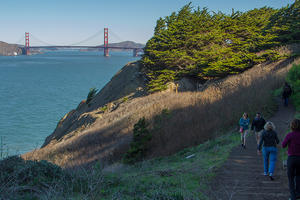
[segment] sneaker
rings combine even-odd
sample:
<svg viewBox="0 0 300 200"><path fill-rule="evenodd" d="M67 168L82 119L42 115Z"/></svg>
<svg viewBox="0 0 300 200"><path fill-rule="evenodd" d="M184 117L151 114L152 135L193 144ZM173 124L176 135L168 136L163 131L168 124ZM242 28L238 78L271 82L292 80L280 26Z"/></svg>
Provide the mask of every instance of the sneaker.
<svg viewBox="0 0 300 200"><path fill-rule="evenodd" d="M269 176L270 180L273 181L274 179L272 173L270 173Z"/></svg>
<svg viewBox="0 0 300 200"><path fill-rule="evenodd" d="M264 176L268 176L268 174L267 173L263 173Z"/></svg>
<svg viewBox="0 0 300 200"><path fill-rule="evenodd" d="M245 150L246 148L245 144L244 146L243 146Z"/></svg>

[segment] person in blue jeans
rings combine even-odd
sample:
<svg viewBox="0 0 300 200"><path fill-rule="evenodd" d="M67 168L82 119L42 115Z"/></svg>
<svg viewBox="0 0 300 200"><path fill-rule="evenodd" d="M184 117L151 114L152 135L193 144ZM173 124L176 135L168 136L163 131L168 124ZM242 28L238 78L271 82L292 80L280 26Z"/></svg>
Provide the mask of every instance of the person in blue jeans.
<svg viewBox="0 0 300 200"><path fill-rule="evenodd" d="M247 113L244 113L242 117L240 118L239 123L240 127L241 139L241 144L242 142L241 146L244 148L246 148L246 139L248 132L250 121L250 120Z"/></svg>
<svg viewBox="0 0 300 200"><path fill-rule="evenodd" d="M274 180L273 176L275 168L277 157L277 147L276 147L279 142L279 140L276 132L275 131L275 126L272 122L268 121L265 125L264 128L257 150L259 155L261 154L261 147L262 149L264 165L264 175L266 176L270 175L269 176L271 180Z"/></svg>

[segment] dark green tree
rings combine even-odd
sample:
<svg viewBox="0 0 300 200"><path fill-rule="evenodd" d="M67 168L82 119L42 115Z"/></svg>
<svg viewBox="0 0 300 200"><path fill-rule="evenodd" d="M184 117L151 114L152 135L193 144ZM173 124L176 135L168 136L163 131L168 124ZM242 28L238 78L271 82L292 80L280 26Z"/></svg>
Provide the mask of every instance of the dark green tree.
<svg viewBox="0 0 300 200"><path fill-rule="evenodd" d="M280 58L279 54L273 50L276 46L287 43L295 42L299 42L299 0L293 4L278 10L266 7L251 10L243 13L233 11L229 16L220 12L215 13L210 11L206 8L200 9L201 8L194 9L189 3L178 12L174 12L169 16L157 20L157 25L154 31L154 36L147 42L142 60L147 74L150 80L148 85L150 93L166 89L166 83L172 81L179 79L185 76L196 78L203 82L209 79L224 77L230 74L240 73L258 63L264 62L268 60L276 60ZM263 50L263 53L257 53Z"/></svg>
<svg viewBox="0 0 300 200"><path fill-rule="evenodd" d="M152 138L151 134L147 128L148 125L145 118L141 118L134 126L133 135L133 139L130 145L130 148L126 154L123 160L125 163L132 164L138 161L141 161L145 156L147 149L147 145L148 141Z"/></svg>
<svg viewBox="0 0 300 200"><path fill-rule="evenodd" d="M97 89L95 88L90 88L90 90L87 97L86 101L86 105L87 103L88 105L95 96L97 92Z"/></svg>

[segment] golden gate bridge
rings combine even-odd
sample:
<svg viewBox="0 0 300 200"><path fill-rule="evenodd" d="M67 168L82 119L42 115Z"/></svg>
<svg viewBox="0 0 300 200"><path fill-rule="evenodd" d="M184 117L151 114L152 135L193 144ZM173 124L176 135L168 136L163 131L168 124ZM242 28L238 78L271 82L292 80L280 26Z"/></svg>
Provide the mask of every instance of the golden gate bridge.
<svg viewBox="0 0 300 200"><path fill-rule="evenodd" d="M89 40L97 35L98 35L98 33L80 42L74 44L68 45L52 45L46 42L44 42L38 39L35 39L40 42L44 44L45 45L33 45L35 46L30 45L30 36L32 36L33 35L28 33L30 32L25 32L25 44L23 48L22 46L23 54L26 55L31 55L31 50L36 49L103 49L103 55L106 57L110 56L109 55L109 50L111 49L126 50L132 50L133 54L134 57L138 56L138 53L142 53L143 51L143 47L117 46L113 45L111 46L110 47L108 37L109 39L108 28L104 28L104 41L103 45L78 45Z"/></svg>

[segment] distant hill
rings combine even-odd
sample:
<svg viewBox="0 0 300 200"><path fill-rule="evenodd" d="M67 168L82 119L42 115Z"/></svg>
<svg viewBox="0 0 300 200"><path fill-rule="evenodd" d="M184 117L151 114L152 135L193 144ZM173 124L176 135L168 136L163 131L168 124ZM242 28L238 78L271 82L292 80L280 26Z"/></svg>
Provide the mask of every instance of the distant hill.
<svg viewBox="0 0 300 200"><path fill-rule="evenodd" d="M5 56L12 56L16 54L18 55L22 54L22 50L18 45L14 44L10 44L0 41L0 55Z"/></svg>
<svg viewBox="0 0 300 200"><path fill-rule="evenodd" d="M109 47L116 47L131 48L144 48L145 46L145 44L137 43L136 43L132 41L123 41L125 42L113 43L109 43ZM105 45L101 45L98 47L102 47Z"/></svg>

